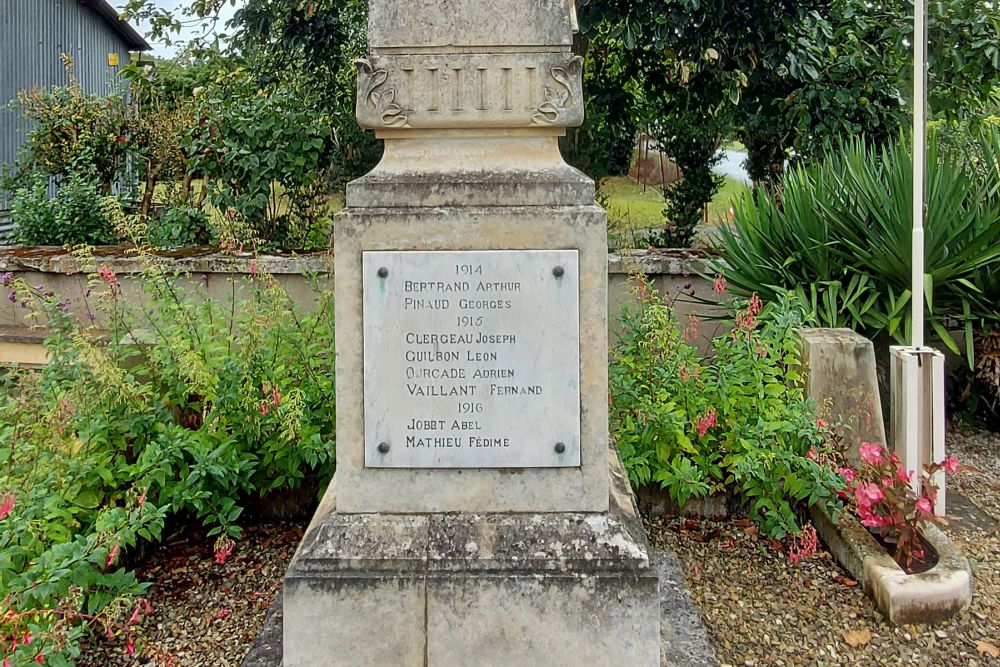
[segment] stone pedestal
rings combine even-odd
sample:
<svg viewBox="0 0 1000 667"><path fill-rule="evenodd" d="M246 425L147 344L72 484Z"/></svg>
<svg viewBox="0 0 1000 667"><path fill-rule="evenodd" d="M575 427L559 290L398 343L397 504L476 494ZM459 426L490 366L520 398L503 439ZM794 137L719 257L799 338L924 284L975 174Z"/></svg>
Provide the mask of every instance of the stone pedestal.
<svg viewBox="0 0 1000 667"><path fill-rule="evenodd" d="M335 487L329 491L289 569L284 588L284 667L330 665L545 666L658 665L660 648L658 581L649 564L644 534L617 458L613 460L609 512L405 514L351 514L338 512Z"/></svg>
<svg viewBox="0 0 1000 667"><path fill-rule="evenodd" d="M509 0L491 4L473 0L370 1L370 57L359 63L357 119L385 140L385 156L376 169L348 186L346 208L336 218L337 473L288 571L284 599L284 667L351 665L658 665L660 638L657 576L649 563L644 534L616 455L609 457L607 381L607 236L604 212L594 204L594 182L562 161L557 138L583 118L582 60L572 53L573 0Z"/></svg>

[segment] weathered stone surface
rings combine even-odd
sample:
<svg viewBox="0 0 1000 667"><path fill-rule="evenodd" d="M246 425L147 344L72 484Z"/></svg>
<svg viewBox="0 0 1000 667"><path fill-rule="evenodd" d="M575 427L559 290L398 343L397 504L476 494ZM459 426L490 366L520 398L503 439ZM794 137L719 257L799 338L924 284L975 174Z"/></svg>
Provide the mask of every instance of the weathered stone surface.
<svg viewBox="0 0 1000 667"><path fill-rule="evenodd" d="M338 469L338 509L344 512L506 512L606 511L608 502L607 461L604 453L608 443L607 398L607 254L603 211L596 207L511 207L347 209L340 214L336 226L337 325ZM581 467L575 468L541 469L398 470L365 468L363 446L363 345L361 252L402 248L417 250L458 250L562 248L579 250L580 310Z"/></svg>
<svg viewBox="0 0 1000 667"><path fill-rule="evenodd" d="M332 488L289 567L284 592L285 666L367 664L452 666L477 660L496 665L549 664L554 665L659 664L658 590L656 572L650 568L644 533L616 454L608 449L613 459L608 513L341 514L336 507L338 488ZM392 632L374 632L372 628L392 625Z"/></svg>
<svg viewBox="0 0 1000 667"><path fill-rule="evenodd" d="M644 576L598 574L586 577L534 576L517 575L498 578L451 576L428 580L428 626L427 665L458 666L478 663L508 667L528 665L579 666L657 665L659 661L658 598L655 574Z"/></svg>
<svg viewBox="0 0 1000 667"><path fill-rule="evenodd" d="M813 524L835 558L861 583L878 608L891 622L899 625L935 623L949 619L969 606L972 597L971 572L968 560L948 537L936 525L928 524L924 531L924 537L938 555L938 563L928 571L916 574L907 574L855 518L844 513L836 521L818 507L812 507Z"/></svg>
<svg viewBox="0 0 1000 667"><path fill-rule="evenodd" d="M521 51L528 47L561 47L568 49L571 45L573 0L500 0L486 4L477 0L408 0L404 2L371 2L369 16L369 46L374 51L400 49L439 52L455 49L471 49L494 46L505 46Z"/></svg>
<svg viewBox="0 0 1000 667"><path fill-rule="evenodd" d="M660 582L659 591L660 624L661 630L660 667L709 667L719 664L697 610L691 601L680 563L673 553L653 550L650 554L651 567L656 571ZM241 667L282 667L282 599L280 593L269 612L257 639L243 662ZM602 664L599 658L576 663L580 665ZM533 664L532 660L525 660L522 664ZM546 619L540 626L547 627ZM488 664L479 657L478 662ZM589 637L583 641L589 645Z"/></svg>
<svg viewBox="0 0 1000 667"><path fill-rule="evenodd" d="M819 415L831 424L846 443L848 458L855 464L859 462L858 449L861 442L865 441L883 445L887 442L877 379L874 349L871 341L849 329L817 329L802 330L802 359L806 373L806 394L814 399Z"/></svg>
<svg viewBox="0 0 1000 667"><path fill-rule="evenodd" d="M697 609L691 600L680 561L674 553L668 551L652 550L650 554L651 565L657 572L660 589L661 664L665 667L713 667L719 664Z"/></svg>
<svg viewBox="0 0 1000 667"><path fill-rule="evenodd" d="M356 111L361 127L379 130L397 129L512 128L549 127L565 128L579 125L583 122L582 58L567 52L549 53L498 53L449 55L384 55L358 61L359 76Z"/></svg>

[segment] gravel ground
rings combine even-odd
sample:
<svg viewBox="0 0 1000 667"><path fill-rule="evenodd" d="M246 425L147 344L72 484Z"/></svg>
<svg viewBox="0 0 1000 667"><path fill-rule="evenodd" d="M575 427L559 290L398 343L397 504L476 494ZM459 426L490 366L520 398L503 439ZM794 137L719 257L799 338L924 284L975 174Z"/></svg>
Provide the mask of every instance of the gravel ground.
<svg viewBox="0 0 1000 667"><path fill-rule="evenodd" d="M1000 647L1000 534L995 530L981 530L956 521L945 529L965 549L973 568L974 601L969 611L941 626L895 628L886 623L854 581L823 551L796 566L759 539L745 520L725 523L659 518L647 523L652 544L674 550L680 560L695 603L722 665L926 665L973 666L1000 665L1000 656L990 656L990 647ZM209 541L197 535L177 536L154 553L139 570L140 578L154 582L149 597L154 612L140 623L146 639L137 655L129 659L121 642L100 642L86 648L81 667L157 665L180 667L238 667L257 635L304 527L298 525L272 524L250 528L231 559L223 566L215 564ZM948 453L984 471L951 476L950 487L964 494L989 515L1000 520L1000 436L981 431L953 429L949 434Z"/></svg>
<svg viewBox="0 0 1000 667"><path fill-rule="evenodd" d="M303 526L287 524L266 524L247 528L232 557L223 565L216 564L211 547L212 540L197 534L179 534L156 550L138 570L140 579L154 582L148 596L153 612L138 624L144 639L134 657L127 656L123 641L100 641L86 648L78 664L82 667L96 667L153 665L167 667L238 667L260 631L265 615L279 588L289 560L302 536Z"/></svg>
<svg viewBox="0 0 1000 667"><path fill-rule="evenodd" d="M756 537L755 530L745 522L720 523L662 518L647 522L652 544L674 549L681 561L692 595L722 665L937 665L960 666L1000 665L1000 653L993 655L993 648L1000 647L1000 537L996 530L978 530L956 522L945 528L967 553L973 570L973 604L969 610L945 624L934 627L894 627L886 623L857 584L823 551L795 566ZM948 453L985 472L953 475L949 483L991 516L1000 519L1000 436L981 431L955 430L949 434Z"/></svg>

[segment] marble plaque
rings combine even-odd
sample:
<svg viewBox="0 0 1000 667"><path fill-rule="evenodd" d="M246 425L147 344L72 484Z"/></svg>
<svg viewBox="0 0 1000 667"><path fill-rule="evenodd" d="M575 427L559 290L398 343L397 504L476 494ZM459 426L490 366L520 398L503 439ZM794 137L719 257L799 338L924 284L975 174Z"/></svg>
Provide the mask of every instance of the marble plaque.
<svg viewBox="0 0 1000 667"><path fill-rule="evenodd" d="M579 280L577 250L542 250L534 251L370 251L363 253L363 298L365 465L369 467L416 468L488 468L571 467L580 465Z"/></svg>

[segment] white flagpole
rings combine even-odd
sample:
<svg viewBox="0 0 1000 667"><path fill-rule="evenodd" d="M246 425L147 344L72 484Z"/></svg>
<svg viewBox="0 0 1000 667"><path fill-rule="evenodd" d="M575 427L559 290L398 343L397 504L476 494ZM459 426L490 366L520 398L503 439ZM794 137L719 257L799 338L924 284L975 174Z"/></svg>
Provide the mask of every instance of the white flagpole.
<svg viewBox="0 0 1000 667"><path fill-rule="evenodd" d="M924 188L925 146L926 55L925 0L914 0L914 30L913 37L914 59L913 88L913 186L912 252L912 297L911 347L916 348L924 347L924 251Z"/></svg>

